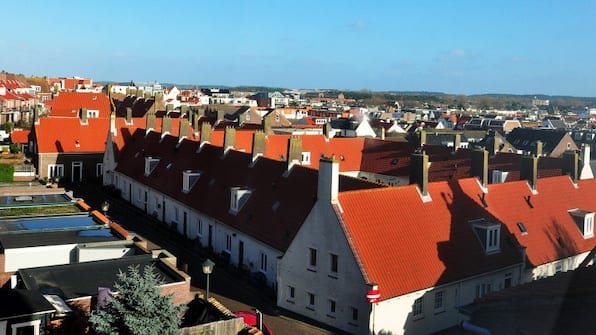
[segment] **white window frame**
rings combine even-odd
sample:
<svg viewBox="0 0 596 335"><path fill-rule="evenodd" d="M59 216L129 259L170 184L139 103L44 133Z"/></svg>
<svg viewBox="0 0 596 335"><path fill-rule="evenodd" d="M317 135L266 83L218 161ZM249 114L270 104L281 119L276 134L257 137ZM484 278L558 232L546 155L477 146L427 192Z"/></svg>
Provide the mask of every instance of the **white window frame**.
<svg viewBox="0 0 596 335"><path fill-rule="evenodd" d="M589 238L594 236L594 213L588 213L585 215L584 222L584 230L583 232L584 238Z"/></svg>
<svg viewBox="0 0 596 335"><path fill-rule="evenodd" d="M487 252L499 251L500 230L499 227L488 227L487 230L486 239L487 237L486 244L486 248Z"/></svg>
<svg viewBox="0 0 596 335"><path fill-rule="evenodd" d="M33 334L39 334L40 324L41 324L41 320L32 320L34 321L30 321L13 324L11 326L11 332L12 334L16 334L18 329L22 328L27 327L33 326Z"/></svg>
<svg viewBox="0 0 596 335"><path fill-rule="evenodd" d="M315 294L311 292L307 292L307 308L314 310L316 305L316 296Z"/></svg>
<svg viewBox="0 0 596 335"><path fill-rule="evenodd" d="M302 152L301 155L301 164L304 165L310 165L311 163L311 152Z"/></svg>
<svg viewBox="0 0 596 335"><path fill-rule="evenodd" d="M424 298L423 296L414 300L413 304L412 305L412 315L414 319L420 319L424 317Z"/></svg>
<svg viewBox="0 0 596 335"><path fill-rule="evenodd" d="M338 255L333 253L329 253L329 259L330 263L329 266L329 270L331 275L337 276L338 272L339 264L339 257ZM335 259L335 263L334 261Z"/></svg>
<svg viewBox="0 0 596 335"><path fill-rule="evenodd" d="M435 291L434 298L434 309L435 313L439 313L445 311L445 292L442 290L438 291Z"/></svg>
<svg viewBox="0 0 596 335"><path fill-rule="evenodd" d="M317 253L318 253L317 249L312 247L308 247L308 253L307 264L308 270L316 272L318 263L317 257Z"/></svg>
<svg viewBox="0 0 596 335"><path fill-rule="evenodd" d="M96 166L96 177L99 177L103 175L103 163L97 163Z"/></svg>
<svg viewBox="0 0 596 335"><path fill-rule="evenodd" d="M173 206L174 210L174 219L173 221L177 223L178 223L179 219L179 208L177 206Z"/></svg>
<svg viewBox="0 0 596 335"><path fill-rule="evenodd" d="M197 224L197 235L198 237L202 237L203 235L203 223L201 219L198 219Z"/></svg>
<svg viewBox="0 0 596 335"><path fill-rule="evenodd" d="M48 178L53 178L60 177L58 178L64 177L64 164L48 164Z"/></svg>
<svg viewBox="0 0 596 335"><path fill-rule="evenodd" d="M329 307L327 315L328 317L335 318L336 316L337 307L337 303L336 301L332 299L328 299L328 305Z"/></svg>
<svg viewBox="0 0 596 335"><path fill-rule="evenodd" d="M226 243L224 251L230 253L231 253L232 241L232 236L230 234L226 233Z"/></svg>
<svg viewBox="0 0 596 335"><path fill-rule="evenodd" d="M295 302L295 287L293 286L288 285L287 288L287 301L293 303Z"/></svg>

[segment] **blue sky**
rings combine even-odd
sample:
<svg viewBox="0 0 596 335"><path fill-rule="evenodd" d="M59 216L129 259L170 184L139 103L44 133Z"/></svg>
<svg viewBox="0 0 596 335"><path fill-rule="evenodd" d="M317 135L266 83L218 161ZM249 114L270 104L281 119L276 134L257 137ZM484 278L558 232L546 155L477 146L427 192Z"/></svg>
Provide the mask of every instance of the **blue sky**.
<svg viewBox="0 0 596 335"><path fill-rule="evenodd" d="M435 91L458 94L504 93L596 96L596 1L535 1L513 0L487 1L447 0L425 1L165 1L34 1L13 1L3 4L1 19L4 32L0 36L0 69L28 75L71 76L75 75L113 81L152 81L194 84L257 85L293 88L329 88L358 90Z"/></svg>

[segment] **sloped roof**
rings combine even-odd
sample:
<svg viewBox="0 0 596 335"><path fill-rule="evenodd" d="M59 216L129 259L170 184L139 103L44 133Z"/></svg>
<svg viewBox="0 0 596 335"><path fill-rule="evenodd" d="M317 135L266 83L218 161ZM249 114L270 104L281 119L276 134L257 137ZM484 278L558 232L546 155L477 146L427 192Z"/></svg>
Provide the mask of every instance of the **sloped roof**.
<svg viewBox="0 0 596 335"><path fill-rule="evenodd" d="M39 123L34 125L34 132L39 153L100 153L105 151L105 145L109 123L109 118L89 118L86 125L80 123L79 118L59 117L46 117L39 119Z"/></svg>
<svg viewBox="0 0 596 335"><path fill-rule="evenodd" d="M27 130L13 130L10 135L10 139L11 143L26 144L28 143L28 137L31 131Z"/></svg>
<svg viewBox="0 0 596 335"><path fill-rule="evenodd" d="M99 110L99 118L107 118L110 116L111 108L109 98L104 93L76 92L63 91L51 100L44 103L51 108L50 116L55 117L79 117L79 110L83 107L89 110Z"/></svg>
<svg viewBox="0 0 596 335"><path fill-rule="evenodd" d="M314 204L317 192L317 170L297 165L293 167L290 173L286 174L286 163L265 158L259 158L253 165L251 154L229 149L224 156L222 147L204 144L198 153L199 144L194 141L185 140L177 148L178 138L166 135L162 140L160 134L152 132L145 136L145 130L137 129L124 147L116 170L205 214L224 222L232 227L282 251L285 251ZM236 215L229 211L231 187L244 187L252 192L247 202ZM340 176L340 188L344 190L377 187L382 186L357 179ZM183 170L199 170L201 174L195 186L187 193L182 193ZM145 157L160 157L159 163L149 176L144 176Z"/></svg>
<svg viewBox="0 0 596 335"><path fill-rule="evenodd" d="M0 305L0 320L2 320L16 317L44 313L50 313L55 312L54 307L39 292L21 289L0 289L0 301L3 301Z"/></svg>
<svg viewBox="0 0 596 335"><path fill-rule="evenodd" d="M534 151L536 141L543 141L543 152L548 155L561 141L567 132L563 130L535 129L527 128L514 128L506 137L507 141L517 149L525 151Z"/></svg>
<svg viewBox="0 0 596 335"><path fill-rule="evenodd" d="M498 220L483 208L479 195L481 191L476 179L469 178L450 182L438 182L429 184L429 191L433 201L423 203L415 185L374 190L368 190L339 193L339 201L343 210L341 214L348 237L353 241L354 252L359 256L367 280L378 284L382 295L382 300L430 287L494 270L521 262L521 257L515 245L507 241L509 234L506 227L501 228L501 252L487 256L468 221L483 218L489 221Z"/></svg>
<svg viewBox="0 0 596 335"><path fill-rule="evenodd" d="M488 185L488 192L485 196L486 208L482 204L481 191L475 178L460 179L456 181L429 183L429 192L432 198L431 202L423 203L415 186L346 192L340 193L339 198L343 210L341 214L346 230L363 265L363 270L370 282L378 283L385 299L493 270L520 262L521 257L516 246L518 243L526 248L527 261L531 267L592 250L596 245L596 238L584 238L568 211L577 208L592 212L596 211L596 179L578 181L577 189L567 176L538 179L538 194L532 195L527 183L523 181ZM501 252L486 256L467 220L484 218L490 221L501 222ZM517 222L523 222L528 234L522 234Z"/></svg>

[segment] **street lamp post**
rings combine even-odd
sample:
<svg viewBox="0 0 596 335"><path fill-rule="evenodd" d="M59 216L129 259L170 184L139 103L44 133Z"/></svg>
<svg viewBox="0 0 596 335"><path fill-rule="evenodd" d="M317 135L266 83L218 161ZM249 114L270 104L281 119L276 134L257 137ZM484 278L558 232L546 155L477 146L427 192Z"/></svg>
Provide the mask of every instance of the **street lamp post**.
<svg viewBox="0 0 596 335"><path fill-rule="evenodd" d="M215 265L215 263L209 259L206 259L202 264L202 270L205 275L206 273L207 278L206 287L206 297L205 301L209 299L209 280L210 275L212 272Z"/></svg>

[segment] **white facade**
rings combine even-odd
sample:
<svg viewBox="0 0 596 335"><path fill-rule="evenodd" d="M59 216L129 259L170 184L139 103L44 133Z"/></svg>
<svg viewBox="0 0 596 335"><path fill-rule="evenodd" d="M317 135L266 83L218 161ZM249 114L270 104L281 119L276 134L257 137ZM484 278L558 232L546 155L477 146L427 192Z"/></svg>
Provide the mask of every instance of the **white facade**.
<svg viewBox="0 0 596 335"><path fill-rule="evenodd" d="M71 255L76 248L77 244L63 244L65 245L43 246L22 248L8 249L4 250L5 260L5 272L14 272L20 269L36 267L59 265L71 263Z"/></svg>
<svg viewBox="0 0 596 335"><path fill-rule="evenodd" d="M282 256L282 252L237 230L222 222L159 192L116 171L113 184L121 191L121 197L128 201L134 206L143 210L190 240L196 240L201 246L210 248L214 254L226 257L231 265L236 266L253 273L261 273L265 278L268 286L275 289L277 285L276 277L277 273L277 259Z"/></svg>

